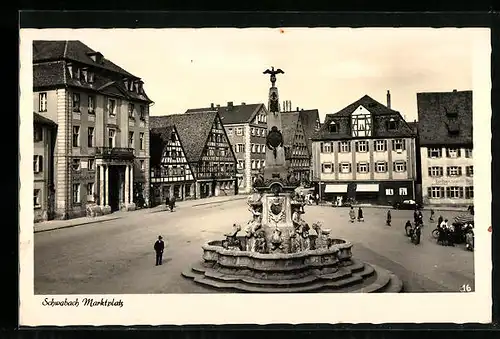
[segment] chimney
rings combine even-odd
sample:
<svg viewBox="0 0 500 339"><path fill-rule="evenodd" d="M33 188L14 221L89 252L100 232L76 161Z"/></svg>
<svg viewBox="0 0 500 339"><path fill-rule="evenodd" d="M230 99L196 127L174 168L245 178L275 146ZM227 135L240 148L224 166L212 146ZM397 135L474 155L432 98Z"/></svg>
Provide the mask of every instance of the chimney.
<svg viewBox="0 0 500 339"><path fill-rule="evenodd" d="M298 112L299 111L299 107L296 107L296 111Z"/></svg>
<svg viewBox="0 0 500 339"><path fill-rule="evenodd" d="M292 103L290 99L288 102L288 111L291 111L292 109Z"/></svg>
<svg viewBox="0 0 500 339"><path fill-rule="evenodd" d="M216 107L219 108L220 108L220 104L217 104Z"/></svg>
<svg viewBox="0 0 500 339"><path fill-rule="evenodd" d="M242 102L241 105L246 105L246 103L244 102Z"/></svg>
<svg viewBox="0 0 500 339"><path fill-rule="evenodd" d="M231 101L232 102L228 102L227 105L227 110L232 110L233 106L233 102Z"/></svg>
<svg viewBox="0 0 500 339"><path fill-rule="evenodd" d="M390 110L391 106L391 97L390 92L391 91L387 90L387 106Z"/></svg>
<svg viewBox="0 0 500 339"><path fill-rule="evenodd" d="M457 89L453 89L453 92L456 93L457 91Z"/></svg>
<svg viewBox="0 0 500 339"><path fill-rule="evenodd" d="M210 105L211 109L214 109L214 103L211 103Z"/></svg>

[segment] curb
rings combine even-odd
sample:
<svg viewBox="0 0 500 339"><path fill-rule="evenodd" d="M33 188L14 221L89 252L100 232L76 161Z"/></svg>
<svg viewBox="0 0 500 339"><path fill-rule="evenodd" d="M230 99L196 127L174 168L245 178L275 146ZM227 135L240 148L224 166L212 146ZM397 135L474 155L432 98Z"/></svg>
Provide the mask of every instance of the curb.
<svg viewBox="0 0 500 339"><path fill-rule="evenodd" d="M99 223L120 219L123 217L119 216L121 217L117 217L101 220L94 220L76 224L69 225L58 227L56 227L45 229L34 230L34 233L41 233L56 230L70 228L79 226L92 224L97 223Z"/></svg>
<svg viewBox="0 0 500 339"><path fill-rule="evenodd" d="M435 212L438 211L459 212L464 212L464 213L468 212L464 207L463 211L462 209L455 209L444 207L424 207L423 210L426 211L434 210ZM391 206L387 206L369 205L363 206L365 205L357 205L352 207L357 208L357 207L368 208L387 209L394 210L398 210ZM319 206L329 207L336 208L349 208L347 207L334 207L330 205L323 204L323 205L320 204ZM410 211L412 210L407 210Z"/></svg>
<svg viewBox="0 0 500 339"><path fill-rule="evenodd" d="M242 200L247 199L247 196L232 196L235 197L231 199L227 199L218 201L213 201L202 203L192 205L191 207L202 206L206 205L222 203L235 200Z"/></svg>

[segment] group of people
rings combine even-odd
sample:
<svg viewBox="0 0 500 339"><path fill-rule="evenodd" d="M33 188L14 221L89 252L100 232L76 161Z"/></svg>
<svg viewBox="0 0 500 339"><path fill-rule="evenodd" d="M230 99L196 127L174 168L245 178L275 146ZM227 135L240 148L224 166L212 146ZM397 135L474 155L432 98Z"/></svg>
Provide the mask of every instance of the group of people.
<svg viewBox="0 0 500 339"><path fill-rule="evenodd" d="M441 244L447 246L454 246L454 242L455 226L452 224L448 224L448 219L444 219L441 215L438 219L438 226L437 226L439 233L437 241Z"/></svg>
<svg viewBox="0 0 500 339"><path fill-rule="evenodd" d="M169 196L167 195L165 202L165 204L166 208L170 210L172 212L174 211L176 199L175 195Z"/></svg>
<svg viewBox="0 0 500 339"><path fill-rule="evenodd" d="M349 211L350 222L353 223L356 221L356 212L352 206L351 207ZM361 207L359 207L357 213L357 221L360 222L364 222L364 220L363 211Z"/></svg>

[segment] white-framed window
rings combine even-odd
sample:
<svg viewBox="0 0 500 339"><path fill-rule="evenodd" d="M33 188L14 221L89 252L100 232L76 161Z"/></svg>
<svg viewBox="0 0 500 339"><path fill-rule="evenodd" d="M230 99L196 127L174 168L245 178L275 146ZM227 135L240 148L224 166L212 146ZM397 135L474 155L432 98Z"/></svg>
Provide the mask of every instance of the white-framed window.
<svg viewBox="0 0 500 339"><path fill-rule="evenodd" d="M394 195L394 190L392 189L385 189L386 195L386 196L390 196Z"/></svg>
<svg viewBox="0 0 500 339"><path fill-rule="evenodd" d="M461 176L462 174L462 167L460 166L448 166L447 169L447 176Z"/></svg>
<svg viewBox="0 0 500 339"><path fill-rule="evenodd" d="M244 153L245 151L245 145L243 144L238 144L237 151L239 153Z"/></svg>
<svg viewBox="0 0 500 339"><path fill-rule="evenodd" d="M251 153L255 153L255 144L251 144Z"/></svg>
<svg viewBox="0 0 500 339"><path fill-rule="evenodd" d="M242 160L238 160L237 168L240 169L244 169L244 161Z"/></svg>
<svg viewBox="0 0 500 339"><path fill-rule="evenodd" d="M72 159L72 167L74 171L80 171L81 169L81 160L79 159Z"/></svg>
<svg viewBox="0 0 500 339"><path fill-rule="evenodd" d="M87 71L87 82L89 83L93 83L94 81L94 72L90 71Z"/></svg>
<svg viewBox="0 0 500 339"><path fill-rule="evenodd" d="M341 173L350 173L351 171L351 164L349 163L340 163L339 165L339 169Z"/></svg>
<svg viewBox="0 0 500 339"><path fill-rule="evenodd" d="M261 153L265 153L265 146L263 143L261 146Z"/></svg>
<svg viewBox="0 0 500 339"><path fill-rule="evenodd" d="M81 102L80 101L80 94L78 93L73 93L73 98L72 103L73 111L76 112L80 112L80 106Z"/></svg>
<svg viewBox="0 0 500 339"><path fill-rule="evenodd" d="M379 173L383 173L387 172L387 166L386 162L384 162L380 161L376 163L376 172Z"/></svg>
<svg viewBox="0 0 500 339"><path fill-rule="evenodd" d="M399 194L400 196L404 196L408 195L407 188L405 187L400 187L399 190Z"/></svg>
<svg viewBox="0 0 500 339"><path fill-rule="evenodd" d="M435 199L444 198L445 196L445 192L444 187L434 186L428 188L428 194L429 198Z"/></svg>
<svg viewBox="0 0 500 339"><path fill-rule="evenodd" d="M140 120L144 120L143 121L145 120L146 112L146 107L144 105L140 105Z"/></svg>
<svg viewBox="0 0 500 339"><path fill-rule="evenodd" d="M465 151L465 157L468 158L472 158L473 156L473 150L471 148L467 148L463 151Z"/></svg>
<svg viewBox="0 0 500 339"><path fill-rule="evenodd" d="M464 187L452 186L450 187L446 187L446 197L449 198L454 199L458 199L463 198L464 194Z"/></svg>
<svg viewBox="0 0 500 339"><path fill-rule="evenodd" d="M88 127L88 135L87 146L89 147L93 147L94 141L94 127Z"/></svg>
<svg viewBox="0 0 500 339"><path fill-rule="evenodd" d="M460 149L458 148L447 148L447 157L450 158L459 158L461 154Z"/></svg>
<svg viewBox="0 0 500 339"><path fill-rule="evenodd" d="M145 133L141 132L139 133L140 149L140 150L144 150L144 134Z"/></svg>
<svg viewBox="0 0 500 339"><path fill-rule="evenodd" d="M116 134L114 129L109 129L108 132L108 147L112 148L115 147L115 138Z"/></svg>
<svg viewBox="0 0 500 339"><path fill-rule="evenodd" d="M79 147L80 145L80 126L73 126L73 130L72 145L74 147Z"/></svg>
<svg viewBox="0 0 500 339"><path fill-rule="evenodd" d="M401 152L405 150L405 140L403 139L394 139L393 141L392 139L392 144L393 150L397 152Z"/></svg>
<svg viewBox="0 0 500 339"><path fill-rule="evenodd" d="M87 184L87 201L90 202L94 202L94 183L90 182L88 183Z"/></svg>
<svg viewBox="0 0 500 339"><path fill-rule="evenodd" d="M428 148L428 158L441 158L442 156L442 149L440 148Z"/></svg>
<svg viewBox="0 0 500 339"><path fill-rule="evenodd" d="M34 142L38 142L43 141L43 132L42 127L37 125L38 126L34 126L33 133L33 140Z"/></svg>
<svg viewBox="0 0 500 339"><path fill-rule="evenodd" d="M265 167L265 160L262 160L262 167Z"/></svg>
<svg viewBox="0 0 500 339"><path fill-rule="evenodd" d="M466 166L466 174L467 176L472 177L473 175L473 167L471 164L470 166Z"/></svg>
<svg viewBox="0 0 500 339"><path fill-rule="evenodd" d="M260 160L256 160L256 168L259 169L261 168L261 161Z"/></svg>
<svg viewBox="0 0 500 339"><path fill-rule="evenodd" d="M34 155L33 160L33 169L34 173L41 173L43 170L43 156L41 155Z"/></svg>
<svg viewBox="0 0 500 339"><path fill-rule="evenodd" d="M383 152L387 150L387 141L385 140L375 140L375 151L378 152Z"/></svg>
<svg viewBox="0 0 500 339"><path fill-rule="evenodd" d="M141 171L144 171L145 169L145 162L144 160L140 160L140 167Z"/></svg>
<svg viewBox="0 0 500 339"><path fill-rule="evenodd" d="M41 207L41 199L40 194L41 196L41 190L39 189L34 189L34 208L38 208Z"/></svg>
<svg viewBox="0 0 500 339"><path fill-rule="evenodd" d="M47 112L47 92L41 92L43 93L39 93L39 112Z"/></svg>
<svg viewBox="0 0 500 339"><path fill-rule="evenodd" d="M331 153L332 151L332 147L330 142L326 142L321 145L323 145L322 149L322 153Z"/></svg>
<svg viewBox="0 0 500 339"><path fill-rule="evenodd" d="M251 169L255 169L256 167L256 165L255 160L251 160Z"/></svg>
<svg viewBox="0 0 500 339"><path fill-rule="evenodd" d="M108 99L107 107L109 116L113 117L116 116L116 100L112 99Z"/></svg>
<svg viewBox="0 0 500 339"><path fill-rule="evenodd" d="M228 128L227 131L228 136L232 136L233 134L233 129L232 128Z"/></svg>
<svg viewBox="0 0 500 339"><path fill-rule="evenodd" d="M357 164L357 172L360 173L368 173L369 171L369 164L364 162Z"/></svg>
<svg viewBox="0 0 500 339"><path fill-rule="evenodd" d="M134 132L129 132L129 148L134 148Z"/></svg>
<svg viewBox="0 0 500 339"><path fill-rule="evenodd" d="M368 152L368 142L366 141L357 141L356 144L356 152Z"/></svg>
<svg viewBox="0 0 500 339"><path fill-rule="evenodd" d="M333 168L332 163L323 163L322 166L322 172L325 173L331 173L333 172Z"/></svg>
<svg viewBox="0 0 500 339"><path fill-rule="evenodd" d="M72 186L72 202L75 203L80 203L81 201L81 187L80 183L74 183Z"/></svg>
<svg viewBox="0 0 500 339"><path fill-rule="evenodd" d="M397 172L405 172L406 170L406 162L404 161L395 161L394 164L394 171Z"/></svg>
<svg viewBox="0 0 500 339"><path fill-rule="evenodd" d="M249 130L251 131L251 136L255 136L255 129L253 127Z"/></svg>
<svg viewBox="0 0 500 339"><path fill-rule="evenodd" d="M474 186L466 186L465 189L465 198L468 199L473 199L474 197Z"/></svg>
<svg viewBox="0 0 500 339"><path fill-rule="evenodd" d="M332 133L336 133L338 132L338 128L337 124L333 121L329 123L328 128L329 132Z"/></svg>
<svg viewBox="0 0 500 339"><path fill-rule="evenodd" d="M347 153L351 151L351 145L350 141L343 141L339 142L339 152L343 153Z"/></svg>
<svg viewBox="0 0 500 339"><path fill-rule="evenodd" d="M135 105L133 103L129 103L128 108L128 113L129 119L135 119Z"/></svg>
<svg viewBox="0 0 500 339"><path fill-rule="evenodd" d="M91 95L89 95L88 98L88 114L95 114L95 96Z"/></svg>
<svg viewBox="0 0 500 339"><path fill-rule="evenodd" d="M428 175L431 177L442 177L443 175L443 167L441 166L430 166L432 167L428 167Z"/></svg>
<svg viewBox="0 0 500 339"><path fill-rule="evenodd" d="M88 162L88 170L93 171L91 170L95 170L95 160L93 159L89 159Z"/></svg>
<svg viewBox="0 0 500 339"><path fill-rule="evenodd" d="M238 127L237 129L236 127L236 135L241 136L244 134L243 128L242 127Z"/></svg>

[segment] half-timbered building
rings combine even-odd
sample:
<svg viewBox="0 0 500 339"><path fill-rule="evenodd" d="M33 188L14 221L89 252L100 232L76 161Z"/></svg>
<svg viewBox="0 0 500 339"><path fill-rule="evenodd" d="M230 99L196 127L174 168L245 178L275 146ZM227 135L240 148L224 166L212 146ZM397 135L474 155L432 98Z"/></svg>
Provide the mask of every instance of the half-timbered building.
<svg viewBox="0 0 500 339"><path fill-rule="evenodd" d="M295 175L296 179L303 183L309 181L310 163L310 157L308 149L303 126L299 117L299 112L291 112L282 115L282 131L284 140L285 154L289 167Z"/></svg>

